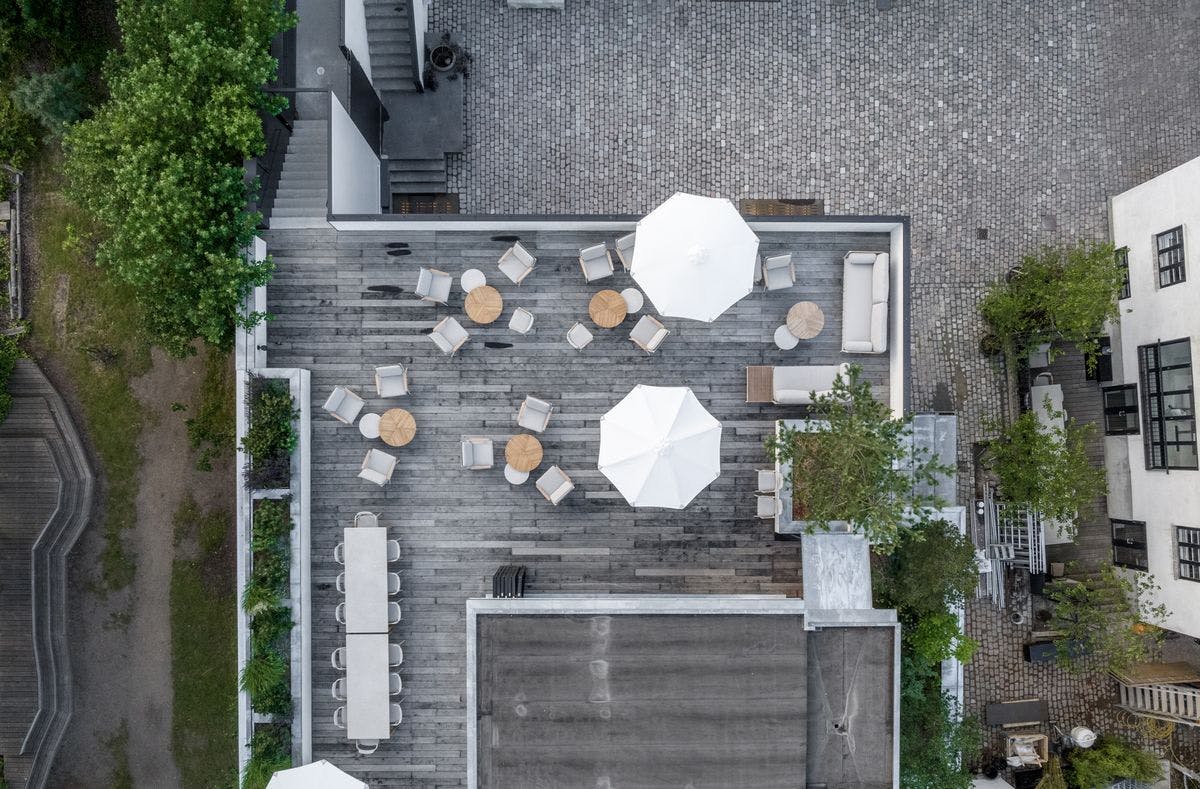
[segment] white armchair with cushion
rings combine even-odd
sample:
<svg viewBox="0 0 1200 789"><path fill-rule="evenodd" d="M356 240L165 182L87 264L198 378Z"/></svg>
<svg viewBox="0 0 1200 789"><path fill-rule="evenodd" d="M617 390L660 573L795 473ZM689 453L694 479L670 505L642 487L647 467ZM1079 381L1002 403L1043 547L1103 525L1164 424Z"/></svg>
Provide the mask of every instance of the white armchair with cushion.
<svg viewBox="0 0 1200 789"><path fill-rule="evenodd" d="M782 503L778 497L773 495L756 495L756 516L760 519L768 520L773 519L782 512Z"/></svg>
<svg viewBox="0 0 1200 789"><path fill-rule="evenodd" d="M530 332L534 324L534 315L530 311L523 307L518 307L514 311L510 319L509 328L514 331L521 334L526 334Z"/></svg>
<svg viewBox="0 0 1200 789"><path fill-rule="evenodd" d="M848 252L843 260L842 353L858 353L881 354L887 351L890 278L890 259L888 253L863 252Z"/></svg>
<svg viewBox="0 0 1200 789"><path fill-rule="evenodd" d="M631 233L617 239L614 246L617 256L625 270L629 271L632 267L636 233Z"/></svg>
<svg viewBox="0 0 1200 789"><path fill-rule="evenodd" d="M469 340L469 334L454 317L448 316L436 325L429 336L434 343L445 353L452 356Z"/></svg>
<svg viewBox="0 0 1200 789"><path fill-rule="evenodd" d="M359 477L374 483L382 487L390 481L398 459L391 454L371 448L366 455L363 462Z"/></svg>
<svg viewBox="0 0 1200 789"><path fill-rule="evenodd" d="M582 350L593 341L593 335L583 324L576 322L568 331L566 336L569 344L577 350Z"/></svg>
<svg viewBox="0 0 1200 789"><path fill-rule="evenodd" d="M331 394L322 407L336 419L346 424L353 424L364 405L364 400L352 390L342 386L336 386Z"/></svg>
<svg viewBox="0 0 1200 789"><path fill-rule="evenodd" d="M395 397L409 394L407 368L403 365L390 365L375 367L375 383L378 397Z"/></svg>
<svg viewBox="0 0 1200 789"><path fill-rule="evenodd" d="M630 338L636 345L648 353L653 353L670 333L662 323L652 316L644 315L639 320L631 333Z"/></svg>
<svg viewBox="0 0 1200 789"><path fill-rule="evenodd" d="M554 409L550 403L535 397L527 396L520 407L517 418L517 422L519 426L541 434L547 427Z"/></svg>
<svg viewBox="0 0 1200 789"><path fill-rule="evenodd" d="M516 242L513 246L502 255L498 262L499 269L514 283L520 284L523 279L531 273L536 263L536 257L527 251L520 243Z"/></svg>
<svg viewBox="0 0 1200 789"><path fill-rule="evenodd" d="M441 304L447 304L453 280L450 275L443 271L421 267L419 271L418 281L416 292L422 299Z"/></svg>
<svg viewBox="0 0 1200 789"><path fill-rule="evenodd" d="M773 368L772 399L775 404L785 404L808 405L812 402L811 393L825 394L831 391L834 380L839 374L846 376L849 364L825 366L781 366Z"/></svg>
<svg viewBox="0 0 1200 789"><path fill-rule="evenodd" d="M579 262L586 281L590 282L611 276L614 272L614 267L606 245L602 243L580 250Z"/></svg>
<svg viewBox="0 0 1200 789"><path fill-rule="evenodd" d="M461 443L462 455L462 464L464 468L472 470L490 469L493 465L493 443L491 439L478 437L464 437Z"/></svg>
<svg viewBox="0 0 1200 789"><path fill-rule="evenodd" d="M570 492L575 488L569 476L556 465L549 468L535 483L537 488L550 503L556 505Z"/></svg>
<svg viewBox="0 0 1200 789"><path fill-rule="evenodd" d="M769 291L792 287L796 281L795 271L791 254L765 258L763 265L763 277L766 289Z"/></svg>

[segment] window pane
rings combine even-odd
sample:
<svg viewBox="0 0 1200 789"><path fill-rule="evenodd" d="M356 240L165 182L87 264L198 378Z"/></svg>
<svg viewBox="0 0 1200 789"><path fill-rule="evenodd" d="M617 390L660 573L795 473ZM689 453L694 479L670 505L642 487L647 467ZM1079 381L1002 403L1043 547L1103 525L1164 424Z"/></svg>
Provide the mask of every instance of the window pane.
<svg viewBox="0 0 1200 789"><path fill-rule="evenodd" d="M1114 540L1134 541L1143 544L1145 543L1145 522L1113 520L1111 521L1113 536Z"/></svg>
<svg viewBox="0 0 1200 789"><path fill-rule="evenodd" d="M1115 565L1143 570L1147 569L1146 553L1142 550L1131 549L1119 546L1114 546L1113 551L1113 561Z"/></svg>
<svg viewBox="0 0 1200 789"><path fill-rule="evenodd" d="M1180 365L1190 365L1191 360L1190 355L1190 341L1177 342L1165 343L1161 345L1160 350L1161 355L1159 361L1159 365L1163 367L1170 367Z"/></svg>

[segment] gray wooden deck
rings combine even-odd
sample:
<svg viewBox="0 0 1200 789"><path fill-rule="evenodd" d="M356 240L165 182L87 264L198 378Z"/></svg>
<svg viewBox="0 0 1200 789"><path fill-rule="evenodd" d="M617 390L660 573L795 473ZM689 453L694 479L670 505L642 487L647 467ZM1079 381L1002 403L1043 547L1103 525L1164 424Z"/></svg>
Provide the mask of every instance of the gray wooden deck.
<svg viewBox="0 0 1200 789"><path fill-rule="evenodd" d="M663 319L673 333L652 357L627 341L633 318L613 330L596 329L587 318L587 301L596 290L632 286L626 273L588 285L578 270L577 249L614 236L576 231L519 233L540 261L523 286L512 285L494 266L508 243L488 240L493 232L411 232L400 228L390 233L290 231L264 234L278 269L269 292L268 362L273 367L307 367L313 374L312 517L314 758L325 758L379 786L459 786L465 784L465 599L490 590L490 575L499 565L514 562L529 566L529 592L612 593L801 593L799 542L776 542L769 522L754 518L754 469L768 465L761 443L776 418L802 415L803 409L744 403L744 367L749 364L833 364L849 359L840 353L841 257L849 249L887 250L887 235L762 233L764 255L790 251L796 256L799 284L791 290L753 293L712 325ZM336 564L331 553L355 511L382 512L381 521L402 545L403 617L392 638L404 642L404 722L373 756L360 758L332 721L330 653L345 637L334 620ZM723 424L723 475L684 511L635 511L596 469L599 417L638 383L688 386ZM368 446L387 449L321 413L320 404L336 384L349 385L366 398L368 412L399 405L414 413L418 428L414 442L395 451L400 460L391 484L382 490L355 477ZM511 487L503 478L503 443L514 434L516 409L527 392L548 400L559 408L542 438L544 463L525 486ZM457 276L472 266L481 269L505 297L505 313L490 327L478 327L465 318ZM821 304L827 321L821 336L785 353L770 341L790 305L804 298ZM420 265L439 267L457 278L450 307L421 302L411 295ZM473 337L454 360L443 356L423 333L444 315L456 315ZM374 397L372 366L397 362L409 364L412 395L386 402ZM498 467L475 472L460 469L459 440L464 434L494 438ZM574 478L576 490L554 508L533 489L533 478L554 463ZM578 319L591 327L597 340L581 353L567 346L564 332ZM519 304L537 315L533 333L522 338L506 328L511 311ZM885 394L887 356L854 356ZM396 258L386 255L388 242L407 242L413 254ZM402 287L399 296L367 290L382 284ZM508 349L485 349L483 340L513 343Z"/></svg>

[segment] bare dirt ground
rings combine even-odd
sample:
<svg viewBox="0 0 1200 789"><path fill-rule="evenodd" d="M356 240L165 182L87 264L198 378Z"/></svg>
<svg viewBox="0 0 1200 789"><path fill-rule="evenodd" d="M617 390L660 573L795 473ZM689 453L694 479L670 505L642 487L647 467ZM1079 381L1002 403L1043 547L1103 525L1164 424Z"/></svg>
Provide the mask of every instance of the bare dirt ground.
<svg viewBox="0 0 1200 789"><path fill-rule="evenodd" d="M142 460L136 526L125 534L138 569L132 586L102 598L91 585L104 543L98 521L87 531L72 555L71 607L72 665L75 677L75 705L70 725L57 758L50 785L57 787L108 786L119 765L108 743L126 720L129 733L126 750L132 786L156 789L181 785L171 746L172 701L170 583L174 555L172 517L187 492L204 508L227 502L232 474L226 463L216 463L210 472L197 471L184 426L185 414L171 411L172 402L190 403L204 373L203 356L174 360L155 348L151 371L132 382L133 392L146 410L146 423L138 442Z"/></svg>

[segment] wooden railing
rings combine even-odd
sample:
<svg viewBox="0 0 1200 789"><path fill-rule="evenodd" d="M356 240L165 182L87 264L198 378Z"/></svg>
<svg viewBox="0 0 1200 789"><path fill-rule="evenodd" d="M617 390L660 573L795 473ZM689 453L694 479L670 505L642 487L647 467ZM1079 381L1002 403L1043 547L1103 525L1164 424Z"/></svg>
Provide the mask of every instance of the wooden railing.
<svg viewBox="0 0 1200 789"><path fill-rule="evenodd" d="M1134 713L1173 721L1200 727L1200 689L1177 685L1127 685L1120 682L1120 706Z"/></svg>

